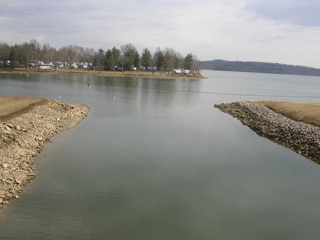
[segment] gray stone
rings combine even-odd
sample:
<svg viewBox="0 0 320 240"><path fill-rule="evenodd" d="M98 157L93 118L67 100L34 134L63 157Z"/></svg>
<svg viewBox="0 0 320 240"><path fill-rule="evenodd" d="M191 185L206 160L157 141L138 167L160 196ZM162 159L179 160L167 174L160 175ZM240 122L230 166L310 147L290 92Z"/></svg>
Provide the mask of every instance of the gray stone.
<svg viewBox="0 0 320 240"><path fill-rule="evenodd" d="M318 151L320 147L320 128L289 119L279 114L264 106L245 102L237 102L235 103L215 105L215 107L220 109L220 110L229 114L241 121L245 125L246 125L259 135L269 138L289 148L306 157L316 161L320 161L320 151Z"/></svg>

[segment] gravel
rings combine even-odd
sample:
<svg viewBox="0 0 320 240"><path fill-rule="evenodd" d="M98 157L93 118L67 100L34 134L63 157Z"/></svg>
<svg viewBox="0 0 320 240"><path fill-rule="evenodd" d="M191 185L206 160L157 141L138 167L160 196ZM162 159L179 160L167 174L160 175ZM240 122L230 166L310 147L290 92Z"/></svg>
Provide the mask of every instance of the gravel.
<svg viewBox="0 0 320 240"><path fill-rule="evenodd" d="M6 206L12 198L19 198L19 193L23 192L23 187L35 177L35 170L33 167L33 157L40 153L47 142L57 133L71 128L80 123L87 115L90 109L89 106L64 103L53 101L49 101L44 105L34 107L31 111L2 123L0 123L0 208Z"/></svg>
<svg viewBox="0 0 320 240"><path fill-rule="evenodd" d="M280 114L273 111L267 107L259 104L247 102L236 102L228 104L217 104L215 107L231 115L241 121L245 125L249 127L260 135L268 138L310 159L320 163L320 128L312 125L297 121L292 120Z"/></svg>

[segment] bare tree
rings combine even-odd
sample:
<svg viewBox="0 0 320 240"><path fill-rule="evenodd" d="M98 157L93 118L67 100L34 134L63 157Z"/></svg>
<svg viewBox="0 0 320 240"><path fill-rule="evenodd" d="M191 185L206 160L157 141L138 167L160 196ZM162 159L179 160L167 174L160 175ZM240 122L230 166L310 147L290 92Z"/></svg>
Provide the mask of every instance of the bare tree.
<svg viewBox="0 0 320 240"><path fill-rule="evenodd" d="M83 57L84 61L88 63L88 64L93 63L94 59L95 53L94 49L90 48L86 48L85 50L84 48L84 53ZM88 65L88 71L90 70Z"/></svg>
<svg viewBox="0 0 320 240"><path fill-rule="evenodd" d="M137 51L134 45L130 43L120 47L122 53L123 61L123 67L128 70L132 70L133 66L134 67L136 55Z"/></svg>
<svg viewBox="0 0 320 240"><path fill-rule="evenodd" d="M39 60L39 58L41 50L41 44L35 39L31 39L29 43L30 47L30 59L33 63L34 62L37 60Z"/></svg>
<svg viewBox="0 0 320 240"><path fill-rule="evenodd" d="M59 59L59 61L65 62L69 62L68 51L69 50L65 47L60 48L57 52L57 59Z"/></svg>
<svg viewBox="0 0 320 240"><path fill-rule="evenodd" d="M182 55L180 53L176 53L175 60L175 64L174 68L176 69L180 68L181 70L183 67L183 63L184 59Z"/></svg>
<svg viewBox="0 0 320 240"><path fill-rule="evenodd" d="M101 47L98 51L97 58L97 60L99 72L100 73L102 65L104 61L104 51Z"/></svg>
<svg viewBox="0 0 320 240"><path fill-rule="evenodd" d="M45 43L44 45L43 43L41 54L41 60L45 62L53 61L52 60L51 51L51 47L49 43Z"/></svg>
<svg viewBox="0 0 320 240"><path fill-rule="evenodd" d="M76 54L74 46L70 45L67 47L66 48L69 65L70 68L71 66L71 64L74 60L75 62Z"/></svg>
<svg viewBox="0 0 320 240"><path fill-rule="evenodd" d="M194 56L193 54L193 65L192 63L193 69L192 69L195 75L196 74L200 74L200 71L202 67L201 61L199 60L198 59L195 54Z"/></svg>
<svg viewBox="0 0 320 240"><path fill-rule="evenodd" d="M164 67L165 69L168 73L168 75L170 71L172 71L175 65L175 62L176 58L175 60L176 53L173 49L169 48L166 48L164 51L163 56L164 54Z"/></svg>
<svg viewBox="0 0 320 240"><path fill-rule="evenodd" d="M20 49L20 55L26 70L27 70L30 65L30 61L32 56L32 49L30 44L28 43L22 43L24 44L20 45L19 51Z"/></svg>

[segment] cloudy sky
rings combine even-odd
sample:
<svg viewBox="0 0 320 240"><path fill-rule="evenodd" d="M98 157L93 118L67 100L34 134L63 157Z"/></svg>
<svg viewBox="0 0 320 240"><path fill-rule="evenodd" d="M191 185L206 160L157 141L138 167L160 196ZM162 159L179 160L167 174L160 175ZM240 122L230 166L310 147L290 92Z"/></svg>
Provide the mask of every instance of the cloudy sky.
<svg viewBox="0 0 320 240"><path fill-rule="evenodd" d="M196 55L201 60L223 59L228 60L256 61L275 62L316 67L320 68L320 0L84 0L56 0L52 1L42 0L0 0L0 42L5 42L10 44L19 43L36 39L41 43L47 43L57 48L73 44L96 49L100 48L107 49L114 46L119 47L127 43L133 43L139 51L146 47L154 51L158 46L162 49L167 47L172 48L184 55L190 52Z"/></svg>

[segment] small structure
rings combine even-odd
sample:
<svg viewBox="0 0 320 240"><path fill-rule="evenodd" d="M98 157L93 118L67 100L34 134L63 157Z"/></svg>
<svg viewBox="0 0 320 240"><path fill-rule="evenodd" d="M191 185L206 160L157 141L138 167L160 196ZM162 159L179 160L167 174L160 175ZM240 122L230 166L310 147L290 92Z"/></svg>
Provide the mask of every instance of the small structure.
<svg viewBox="0 0 320 240"><path fill-rule="evenodd" d="M42 64L44 65L40 65L39 68L41 70L51 70L52 68L53 67L49 64Z"/></svg>
<svg viewBox="0 0 320 240"><path fill-rule="evenodd" d="M172 71L176 74L181 74L182 72L182 70L180 69L175 69Z"/></svg>

